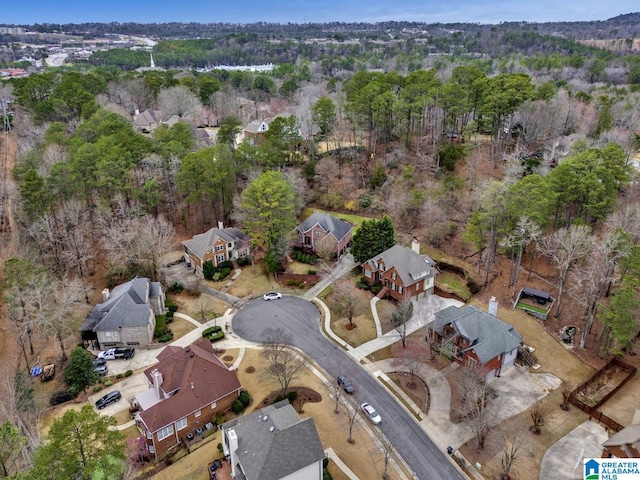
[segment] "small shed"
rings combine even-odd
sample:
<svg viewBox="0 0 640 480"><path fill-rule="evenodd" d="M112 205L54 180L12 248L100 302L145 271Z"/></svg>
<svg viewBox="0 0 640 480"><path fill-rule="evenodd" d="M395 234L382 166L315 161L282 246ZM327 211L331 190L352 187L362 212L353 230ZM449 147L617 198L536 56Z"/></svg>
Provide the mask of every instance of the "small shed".
<svg viewBox="0 0 640 480"><path fill-rule="evenodd" d="M551 310L555 300L550 293L527 286L521 289L515 303L515 308L518 308L533 316L542 320L546 320Z"/></svg>

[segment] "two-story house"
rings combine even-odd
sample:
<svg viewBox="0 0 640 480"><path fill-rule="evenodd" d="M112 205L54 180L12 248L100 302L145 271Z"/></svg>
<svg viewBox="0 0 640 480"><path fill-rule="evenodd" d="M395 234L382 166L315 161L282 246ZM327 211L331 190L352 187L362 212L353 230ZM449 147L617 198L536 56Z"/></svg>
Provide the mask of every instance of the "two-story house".
<svg viewBox="0 0 640 480"><path fill-rule="evenodd" d="M401 302L414 297L421 298L426 295L433 293L436 271L436 264L432 259L419 253L419 244L414 240L412 248L396 245L363 263L362 268L363 274L369 284L381 283L384 290L380 296L388 295L394 299Z"/></svg>
<svg viewBox="0 0 640 480"><path fill-rule="evenodd" d="M221 426L223 450L230 460L233 478L248 480L323 480L322 465L325 455L313 418L301 419L288 401L285 400L225 423Z"/></svg>
<svg viewBox="0 0 640 480"><path fill-rule="evenodd" d="M211 260L215 267L221 262L234 260L243 257L248 257L250 254L250 237L236 228L223 228L222 223L219 221L219 227L211 229L204 233L196 235L191 239L182 242L184 251L184 256L185 260L194 270L198 275L202 276L202 266L207 260Z"/></svg>
<svg viewBox="0 0 640 480"><path fill-rule="evenodd" d="M158 363L144 372L150 388L136 396L136 401L141 411L136 414L136 423L146 438L149 453L157 459L161 459L172 449L196 433L214 425L216 413L229 410L241 391L241 386L235 371L226 366L214 353L210 342L204 339L187 347L167 346L157 357Z"/></svg>
<svg viewBox="0 0 640 480"><path fill-rule="evenodd" d="M295 228L301 245L312 250L318 255L322 257L327 253L338 258L343 254L350 245L351 241L353 227L349 222L324 213L316 212Z"/></svg>
<svg viewBox="0 0 640 480"><path fill-rule="evenodd" d="M473 306L468 305L461 308L450 306L436 313L434 319L426 325L434 341L442 349L447 350L457 362L468 367L481 369L486 380L500 375L506 369L515 364L519 347L522 342L522 335L511 325L499 319L492 314L483 311Z"/></svg>
<svg viewBox="0 0 640 480"><path fill-rule="evenodd" d="M151 282L145 277L136 277L130 281L116 287L111 291L105 288L102 292L103 301L94 307L81 326L80 330L83 341L92 342L96 348L103 349L115 346L145 346L152 342L155 326L155 316L164 313L166 297L164 287L158 282Z"/></svg>

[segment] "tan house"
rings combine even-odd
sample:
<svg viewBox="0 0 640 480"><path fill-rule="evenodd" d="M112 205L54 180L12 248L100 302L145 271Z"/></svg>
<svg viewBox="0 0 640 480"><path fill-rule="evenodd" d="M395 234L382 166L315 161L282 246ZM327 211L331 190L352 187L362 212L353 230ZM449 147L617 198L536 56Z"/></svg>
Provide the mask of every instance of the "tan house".
<svg viewBox="0 0 640 480"><path fill-rule="evenodd" d="M191 239L182 242L184 251L184 257L189 266L194 269L195 273L202 276L202 266L207 260L211 260L215 267L222 262L235 260L242 257L246 257L250 256L250 241L249 236L236 228L223 228L220 221L219 227L211 229L204 233L196 235Z"/></svg>
<svg viewBox="0 0 640 480"><path fill-rule="evenodd" d="M133 124L134 128L137 132L144 133L150 133L160 126L162 122L162 112L159 110L148 109L140 113L136 113L133 118Z"/></svg>
<svg viewBox="0 0 640 480"><path fill-rule="evenodd" d="M228 411L241 392L241 386L236 373L219 360L208 340L204 339L187 347L167 346L157 357L158 363L144 372L150 388L136 396L136 401L141 411L136 414L136 423L147 440L148 452L157 459L161 459L173 448L183 442L187 442L205 431L214 427L216 413Z"/></svg>
<svg viewBox="0 0 640 480"><path fill-rule="evenodd" d="M322 464L325 454L316 428L312 418L301 419L288 401L284 400L242 417L230 421L221 426L222 433L223 453L228 456L232 469L231 474L233 478L247 480L323 480Z"/></svg>
<svg viewBox="0 0 640 480"><path fill-rule="evenodd" d="M401 302L414 297L421 298L426 295L433 293L436 272L435 263L429 256L419 254L419 244L414 240L412 244L412 248L396 245L367 261L363 263L362 268L363 274L370 286L380 281L383 288L379 296L388 295L394 299Z"/></svg>
<svg viewBox="0 0 640 480"><path fill-rule="evenodd" d="M81 326L80 330L83 341L92 342L96 348L103 349L116 346L145 346L152 341L155 328L155 316L165 313L165 288L158 282L150 282L146 277L136 277L130 281L116 287L111 291L105 288L102 292L103 301L94 307Z"/></svg>
<svg viewBox="0 0 640 480"><path fill-rule="evenodd" d="M350 246L353 226L348 222L324 213L315 212L296 228L301 246L310 249L323 258L326 252L330 252L332 256L339 258L346 250Z"/></svg>

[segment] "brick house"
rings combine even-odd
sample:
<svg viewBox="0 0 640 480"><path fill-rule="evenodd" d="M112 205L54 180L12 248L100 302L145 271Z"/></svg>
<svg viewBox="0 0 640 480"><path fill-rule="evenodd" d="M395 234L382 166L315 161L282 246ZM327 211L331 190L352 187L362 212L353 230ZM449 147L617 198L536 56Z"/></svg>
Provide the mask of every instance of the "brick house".
<svg viewBox="0 0 640 480"><path fill-rule="evenodd" d="M412 248L396 245L363 263L362 268L363 274L370 286L380 281L384 290L380 296L388 295L398 301L404 301L414 297L421 298L426 295L433 293L436 272L435 263L429 256L419 254L419 244L414 240L412 244Z"/></svg>
<svg viewBox="0 0 640 480"><path fill-rule="evenodd" d="M141 410L136 415L136 423L147 440L148 452L157 459L161 459L172 449L187 439L189 434L194 435L215 425L216 413L228 411L241 392L241 386L235 371L226 366L214 353L210 341L203 339L188 347L167 346L157 357L158 363L144 372L148 382L149 389L137 395L136 401Z"/></svg>
<svg viewBox="0 0 640 480"><path fill-rule="evenodd" d="M182 242L184 251L184 256L185 260L194 270L198 275L202 276L202 267L205 261L211 260L215 267L222 262L237 259L241 257L248 257L250 254L250 241L249 236L236 228L223 228L221 222L219 222L219 227L211 229L204 233L196 235L191 239Z"/></svg>
<svg viewBox="0 0 640 480"><path fill-rule="evenodd" d="M323 480L322 465L325 454L319 436L312 418L301 419L288 401L284 400L221 425L222 434L223 452L230 460L233 478L249 480Z"/></svg>
<svg viewBox="0 0 640 480"><path fill-rule="evenodd" d="M448 351L459 364L482 369L486 380L500 375L506 369L515 364L519 347L522 342L522 335L511 325L486 312L472 306L468 305L461 308L450 306L436 313L434 319L427 326L434 342L443 350Z"/></svg>
<svg viewBox="0 0 640 480"><path fill-rule="evenodd" d="M316 212L295 228L301 245L312 250L317 254L321 256L326 252L330 252L339 258L344 253L351 243L352 232L353 226L348 222L324 213Z"/></svg>
<svg viewBox="0 0 640 480"><path fill-rule="evenodd" d="M166 297L164 287L158 282L150 282L146 277L136 277L130 281L116 287L111 291L105 288L102 292L103 301L95 306L86 318L80 328L82 341L93 342L95 347L101 349L116 346L145 346L152 341L155 327L155 316L164 313Z"/></svg>

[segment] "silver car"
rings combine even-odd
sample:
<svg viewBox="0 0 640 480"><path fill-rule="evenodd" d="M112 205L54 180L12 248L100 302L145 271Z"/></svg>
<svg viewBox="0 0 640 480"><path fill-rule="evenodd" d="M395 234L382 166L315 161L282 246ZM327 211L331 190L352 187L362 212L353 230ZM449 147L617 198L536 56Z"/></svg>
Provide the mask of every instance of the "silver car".
<svg viewBox="0 0 640 480"><path fill-rule="evenodd" d="M373 424L378 425L382 422L381 418L378 412L368 403L363 403L362 405L361 403L361 408L366 415Z"/></svg>

